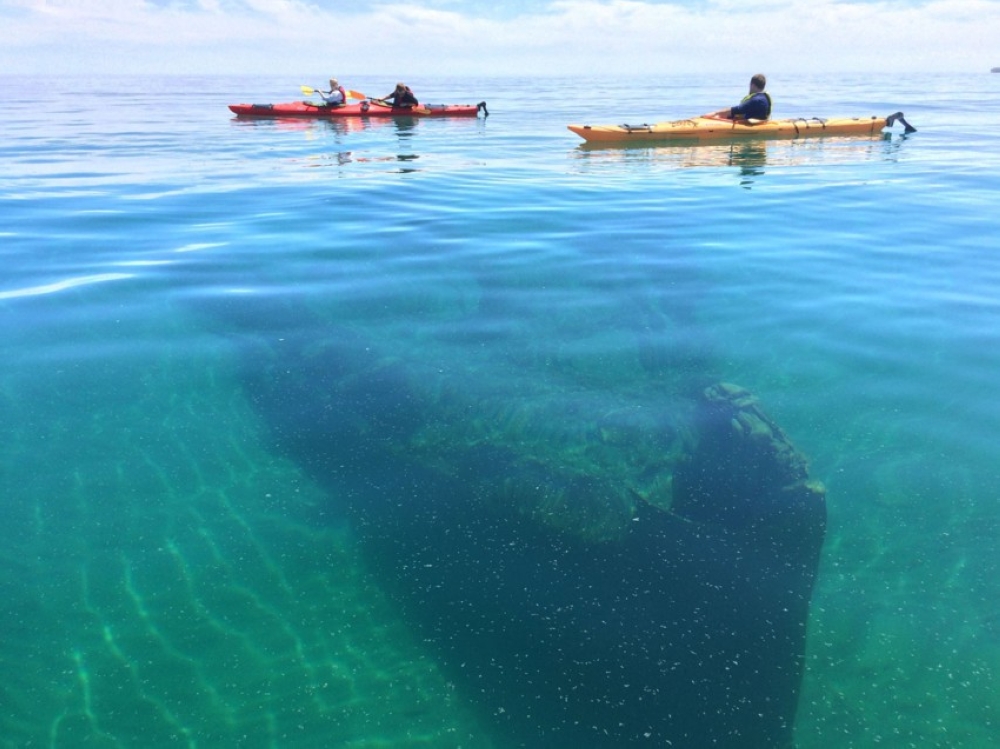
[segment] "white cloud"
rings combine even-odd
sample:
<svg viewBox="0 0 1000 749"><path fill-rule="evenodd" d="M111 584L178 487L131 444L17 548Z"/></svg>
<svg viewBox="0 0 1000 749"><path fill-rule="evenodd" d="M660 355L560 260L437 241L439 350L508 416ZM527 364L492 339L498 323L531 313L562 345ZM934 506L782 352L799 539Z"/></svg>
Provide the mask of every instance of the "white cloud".
<svg viewBox="0 0 1000 749"><path fill-rule="evenodd" d="M628 0L557 0L521 17L502 19L462 11L469 3L435 7L413 3L386 4L355 12L328 9L300 0L205 0L155 3L138 0L23 0L0 2L0 17L6 29L0 63L7 72L127 72L284 73L331 69L391 74L520 74L543 73L591 75L744 71L751 68L794 72L915 71L984 71L1000 62L1000 2L996 0L932 0L928 2L817 0L799 4L784 0L711 0L696 5Z"/></svg>

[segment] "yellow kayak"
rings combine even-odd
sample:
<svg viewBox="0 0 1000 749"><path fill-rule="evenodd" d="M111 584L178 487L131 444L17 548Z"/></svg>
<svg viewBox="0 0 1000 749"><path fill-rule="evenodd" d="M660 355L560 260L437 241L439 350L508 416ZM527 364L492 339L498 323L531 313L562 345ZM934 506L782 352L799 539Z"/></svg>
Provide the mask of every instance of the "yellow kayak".
<svg viewBox="0 0 1000 749"><path fill-rule="evenodd" d="M897 121L904 125L906 133L916 132L905 120L901 111L886 117L852 118L809 118L737 121L719 118L701 117L653 124L629 125L568 125L569 129L590 143L614 143L619 144L655 141L744 139L749 138L791 138L828 135L877 135Z"/></svg>

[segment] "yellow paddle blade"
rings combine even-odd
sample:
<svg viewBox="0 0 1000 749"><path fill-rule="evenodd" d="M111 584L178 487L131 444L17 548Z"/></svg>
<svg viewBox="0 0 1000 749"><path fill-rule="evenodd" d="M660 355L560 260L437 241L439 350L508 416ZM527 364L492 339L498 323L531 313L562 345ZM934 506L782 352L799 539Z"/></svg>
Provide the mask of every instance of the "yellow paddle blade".
<svg viewBox="0 0 1000 749"><path fill-rule="evenodd" d="M354 90L347 90L347 95L349 98L364 99L369 98L365 94Z"/></svg>
<svg viewBox="0 0 1000 749"><path fill-rule="evenodd" d="M315 93L315 89L301 84L300 88L303 94L309 96Z"/></svg>

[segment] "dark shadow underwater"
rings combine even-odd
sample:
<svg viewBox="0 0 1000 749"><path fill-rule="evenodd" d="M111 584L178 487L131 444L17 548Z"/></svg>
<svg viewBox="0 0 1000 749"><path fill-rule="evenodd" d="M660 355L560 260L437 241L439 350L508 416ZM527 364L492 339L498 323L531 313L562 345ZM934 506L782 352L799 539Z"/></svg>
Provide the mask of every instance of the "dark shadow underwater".
<svg viewBox="0 0 1000 749"><path fill-rule="evenodd" d="M806 462L746 390L718 383L669 405L660 420L632 426L635 437L610 446L623 466L635 466L636 455L677 448L656 467L659 483L567 468L575 459L521 453L516 433L500 439L469 439L468 421L493 411L480 399L425 385L419 364L379 353L377 344L343 328L285 335L279 346L252 335L239 340L243 388L268 425L274 449L293 458L330 492L351 521L368 568L465 699L491 729L497 745L552 748L658 746L770 749L790 747L803 666L809 603L825 529L825 490L808 478ZM539 429L563 430L544 412ZM600 440L600 430L580 429L583 441ZM642 487L669 487L665 498Z"/></svg>

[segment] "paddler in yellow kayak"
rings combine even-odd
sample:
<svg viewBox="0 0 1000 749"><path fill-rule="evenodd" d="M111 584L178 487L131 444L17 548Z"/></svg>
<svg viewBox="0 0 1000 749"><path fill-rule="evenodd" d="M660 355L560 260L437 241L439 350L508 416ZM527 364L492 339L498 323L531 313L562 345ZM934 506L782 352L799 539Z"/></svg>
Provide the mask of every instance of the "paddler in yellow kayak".
<svg viewBox="0 0 1000 749"><path fill-rule="evenodd" d="M701 116L708 118L738 120L755 120L764 121L770 118L772 104L770 95L764 91L766 84L766 77L759 73L753 76L750 81L748 95L744 97L738 105L707 114Z"/></svg>

